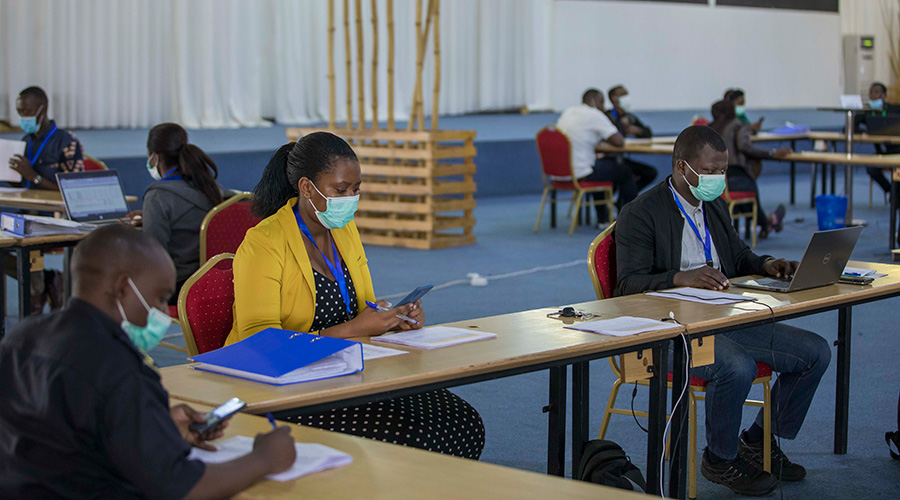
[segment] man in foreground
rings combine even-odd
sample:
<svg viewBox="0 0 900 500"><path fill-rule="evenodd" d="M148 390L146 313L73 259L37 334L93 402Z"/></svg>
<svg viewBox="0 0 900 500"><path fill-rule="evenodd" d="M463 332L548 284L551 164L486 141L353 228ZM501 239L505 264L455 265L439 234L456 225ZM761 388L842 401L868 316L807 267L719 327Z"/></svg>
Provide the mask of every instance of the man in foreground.
<svg viewBox="0 0 900 500"><path fill-rule="evenodd" d="M189 430L189 425L206 417L185 405L170 407L155 364L145 353L159 343L171 321L164 312L175 285L175 268L164 249L153 239L126 225L111 225L95 230L77 246L73 259L74 294L68 308L48 316L27 318L0 342L0 473L0 499L60 497L73 498L222 498L236 494L268 474L286 470L294 461L295 449L287 426L257 437L251 454L226 463L209 465L187 458L192 446L211 448L204 441L222 436L221 427L201 436Z"/></svg>

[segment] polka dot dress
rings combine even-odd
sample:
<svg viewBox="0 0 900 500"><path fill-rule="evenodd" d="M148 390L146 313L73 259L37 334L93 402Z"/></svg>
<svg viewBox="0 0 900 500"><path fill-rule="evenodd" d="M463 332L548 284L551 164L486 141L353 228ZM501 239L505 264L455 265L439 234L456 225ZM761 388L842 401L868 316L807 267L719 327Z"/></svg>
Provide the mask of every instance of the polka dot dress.
<svg viewBox="0 0 900 500"><path fill-rule="evenodd" d="M275 414L276 418L303 425L330 430L377 440L476 460L480 457L485 441L485 433L482 419L475 409L464 400L445 389L372 403L359 406L335 409L323 413L308 415L298 415L295 409ZM351 307L352 313L348 313L337 283L314 270L317 297L315 316L310 331L318 331L347 321L356 316L355 307ZM342 263L342 268L348 288L350 303L356 305L357 299L347 266Z"/></svg>

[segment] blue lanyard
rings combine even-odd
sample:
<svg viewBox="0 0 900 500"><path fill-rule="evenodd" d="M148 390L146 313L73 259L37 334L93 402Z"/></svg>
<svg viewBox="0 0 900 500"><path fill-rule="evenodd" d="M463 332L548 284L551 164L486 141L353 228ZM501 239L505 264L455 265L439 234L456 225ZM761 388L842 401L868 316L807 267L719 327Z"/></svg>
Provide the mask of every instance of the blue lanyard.
<svg viewBox="0 0 900 500"><path fill-rule="evenodd" d="M32 166L34 165L35 161L39 156L45 147L47 143L57 130L57 126L55 124L52 129L45 138L44 138L37 151L33 156L30 155L32 142L29 137L28 146L29 155L28 159Z"/></svg>
<svg viewBox="0 0 900 500"><path fill-rule="evenodd" d="M293 209L298 226L301 231L321 254L332 274L339 288L348 315L352 317L352 310L350 302L349 291L347 283L342 270L339 268L340 264L340 258L332 237L332 246L334 257L334 262L333 264L318 247L312 236L310 231L300 215L298 210L299 200Z"/></svg>
<svg viewBox="0 0 900 500"><path fill-rule="evenodd" d="M713 262L711 250L710 234L708 228L708 224L704 223L705 235L705 240L701 236L699 231L692 219L686 212L681 203L674 189L670 186L675 202L689 224L694 233L700 241L703 246L706 263L707 266L713 267ZM705 211L705 206L703 209L703 214L704 222L706 222Z"/></svg>
<svg viewBox="0 0 900 500"><path fill-rule="evenodd" d="M162 181L169 181L182 180L182 177L178 169L174 168L168 172L161 180Z"/></svg>

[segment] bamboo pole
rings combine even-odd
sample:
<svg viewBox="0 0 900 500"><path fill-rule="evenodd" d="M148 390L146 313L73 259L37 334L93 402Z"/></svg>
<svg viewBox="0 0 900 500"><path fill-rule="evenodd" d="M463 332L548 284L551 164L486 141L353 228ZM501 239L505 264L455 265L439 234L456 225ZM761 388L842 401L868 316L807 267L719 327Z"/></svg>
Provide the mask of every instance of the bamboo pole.
<svg viewBox="0 0 900 500"><path fill-rule="evenodd" d="M438 130L439 110L439 103L441 71L440 44L440 0L435 0L435 5L433 14L434 34L433 46L434 62L434 80L431 125L431 129L435 131Z"/></svg>
<svg viewBox="0 0 900 500"><path fill-rule="evenodd" d="M421 28L422 0L417 0L416 17L417 52L416 69L416 78L415 89L413 95L413 103L411 107L410 118L407 129L411 131L415 128L416 122L420 117L424 122L423 95L423 72L425 52L428 34L430 30L431 21L434 5L434 0L429 0L427 13L424 30ZM423 124L419 122L419 130L423 130Z"/></svg>
<svg viewBox="0 0 900 500"><path fill-rule="evenodd" d="M378 110L378 61L379 39L378 29L377 6L377 0L371 0L371 6L372 14L371 20L372 26L372 71L371 75L372 81L372 129L379 129Z"/></svg>
<svg viewBox="0 0 900 500"><path fill-rule="evenodd" d="M334 36L335 30L334 7L334 0L328 0L328 71L329 93L329 128L336 128L336 98L334 52Z"/></svg>
<svg viewBox="0 0 900 500"><path fill-rule="evenodd" d="M388 130L395 131L394 110L394 26L393 0L387 0L387 31L388 43L387 66L387 88L388 86L387 99L388 113L387 122Z"/></svg>
<svg viewBox="0 0 900 500"><path fill-rule="evenodd" d="M425 23L424 32L421 34L422 38L422 64L424 68L424 59L427 49L427 45L429 33L433 18L433 13L435 6L437 0L429 0ZM417 122L419 131L423 131L425 127L424 94L424 81L418 88L418 97L417 95L418 105L417 109L418 111ZM421 68L420 75L424 78L424 69Z"/></svg>
<svg viewBox="0 0 900 500"><path fill-rule="evenodd" d="M356 16L355 20L356 28L356 54L358 94L357 96L359 112L358 121L358 128L361 130L366 128L365 121L365 92L364 69L363 21L362 8L362 0L355 0L355 8Z"/></svg>
<svg viewBox="0 0 900 500"><path fill-rule="evenodd" d="M344 10L344 35L346 76L347 108L347 129L353 129L352 112L352 77L350 31L349 8L349 0L344 0L343 4Z"/></svg>

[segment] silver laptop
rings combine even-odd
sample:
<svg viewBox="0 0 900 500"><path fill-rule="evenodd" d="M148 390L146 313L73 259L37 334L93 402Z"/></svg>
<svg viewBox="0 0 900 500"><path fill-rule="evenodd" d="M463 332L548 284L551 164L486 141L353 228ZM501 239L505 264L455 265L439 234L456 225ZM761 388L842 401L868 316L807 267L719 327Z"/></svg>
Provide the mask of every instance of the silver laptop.
<svg viewBox="0 0 900 500"><path fill-rule="evenodd" d="M117 221L127 215L128 207L123 189L116 171L112 170L103 170L72 173L58 173L56 178L65 203L68 215L71 220L88 225L100 225Z"/></svg>
<svg viewBox="0 0 900 500"><path fill-rule="evenodd" d="M829 285L838 281L848 261L862 230L861 226L816 232L812 236L797 271L791 279L768 278L752 279L741 281L732 281L733 286L779 292L791 292Z"/></svg>

